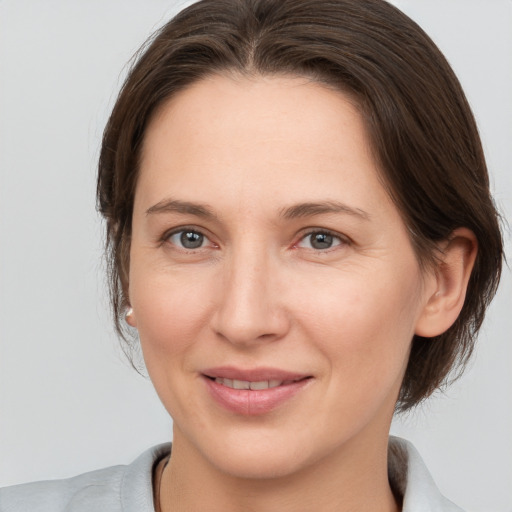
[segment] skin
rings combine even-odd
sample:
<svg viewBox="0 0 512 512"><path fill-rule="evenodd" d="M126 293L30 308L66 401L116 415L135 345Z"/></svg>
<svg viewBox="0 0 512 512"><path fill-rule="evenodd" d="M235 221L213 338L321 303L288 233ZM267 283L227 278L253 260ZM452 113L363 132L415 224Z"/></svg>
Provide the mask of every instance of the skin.
<svg viewBox="0 0 512 512"><path fill-rule="evenodd" d="M398 211L383 188L359 111L346 95L301 78L212 76L185 89L159 108L146 133L134 205L128 291L133 313L127 321L138 329L148 372L162 401L174 421L173 454L163 476L160 502L163 510L257 511L356 510L390 511L399 509L387 480L387 437L414 333L434 336L452 324L460 309L477 246L470 234L462 230L444 245L447 263L435 271L422 272ZM249 417L226 410L211 398L201 374L205 368L228 365L241 368L272 367L309 375L309 382L292 398L267 414ZM344 204L341 210L283 216L283 210L302 203L329 204ZM205 205L212 215L207 217L191 209L177 211L169 206L169 200ZM201 246L190 250L180 245L183 230L204 235ZM310 233L327 231L332 235L332 247L318 248Z"/></svg>

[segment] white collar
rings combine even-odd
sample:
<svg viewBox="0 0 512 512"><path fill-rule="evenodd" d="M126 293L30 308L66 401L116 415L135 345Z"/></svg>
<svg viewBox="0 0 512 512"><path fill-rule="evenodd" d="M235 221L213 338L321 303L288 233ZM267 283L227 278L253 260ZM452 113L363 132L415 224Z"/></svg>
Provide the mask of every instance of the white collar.
<svg viewBox="0 0 512 512"><path fill-rule="evenodd" d="M418 452L410 442L390 435L388 454L388 472L391 485L403 496L403 505L402 512L464 512L459 508L441 494Z"/></svg>

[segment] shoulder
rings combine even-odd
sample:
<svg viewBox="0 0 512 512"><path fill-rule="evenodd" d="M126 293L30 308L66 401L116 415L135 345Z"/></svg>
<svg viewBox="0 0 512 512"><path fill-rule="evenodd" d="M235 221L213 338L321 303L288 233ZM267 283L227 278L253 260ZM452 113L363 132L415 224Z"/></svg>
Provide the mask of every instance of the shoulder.
<svg viewBox="0 0 512 512"><path fill-rule="evenodd" d="M17 485L0 490L0 512L42 511L82 510L81 503L87 502L90 507L92 503L99 505L108 504L112 510L118 510L113 506L119 493L120 483L123 477L125 466L116 466L83 474L73 478L49 481L43 481Z"/></svg>
<svg viewBox="0 0 512 512"><path fill-rule="evenodd" d="M411 443L403 439L391 436L389 442L388 469L391 486L403 497L403 512L414 512L418 511L427 512L464 512L460 508L441 494L420 455Z"/></svg>
<svg viewBox="0 0 512 512"><path fill-rule="evenodd" d="M152 469L155 462L170 451L170 443L157 446L146 451L131 464L110 467L82 474L72 478L57 480L28 483L0 489L0 512L83 512L93 510L107 510L111 512L153 512Z"/></svg>

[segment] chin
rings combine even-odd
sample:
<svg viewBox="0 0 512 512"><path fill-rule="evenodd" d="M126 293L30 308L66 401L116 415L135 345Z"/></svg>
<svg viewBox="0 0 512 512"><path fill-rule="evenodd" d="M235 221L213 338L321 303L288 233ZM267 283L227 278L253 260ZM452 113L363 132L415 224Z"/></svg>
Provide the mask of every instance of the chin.
<svg viewBox="0 0 512 512"><path fill-rule="evenodd" d="M286 477L296 473L314 464L316 459L322 458L322 453L308 453L308 439L303 439L299 436L277 434L273 432L237 432L225 435L222 439L201 439L199 449L212 466L234 478L266 480ZM322 452L318 448L316 452Z"/></svg>
<svg viewBox="0 0 512 512"><path fill-rule="evenodd" d="M296 473L308 465L307 461L295 459L292 454L288 453L269 454L266 452L256 454L253 449L251 454L230 452L229 461L225 457L211 461L222 472L236 478L256 480L265 480L270 479L283 478Z"/></svg>

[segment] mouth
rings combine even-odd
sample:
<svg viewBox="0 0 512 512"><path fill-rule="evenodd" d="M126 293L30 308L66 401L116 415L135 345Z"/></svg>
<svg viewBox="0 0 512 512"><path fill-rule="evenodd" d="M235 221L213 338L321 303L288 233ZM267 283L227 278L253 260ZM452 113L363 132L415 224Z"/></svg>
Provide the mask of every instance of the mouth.
<svg viewBox="0 0 512 512"><path fill-rule="evenodd" d="M282 386L293 384L302 380L310 378L311 377L306 377L295 379L282 380L276 379L254 381L233 379L218 377L215 378L204 375L209 379L214 381L218 384L237 390L255 390L253 391L270 389Z"/></svg>
<svg viewBox="0 0 512 512"><path fill-rule="evenodd" d="M246 390L260 390L269 389L285 385L292 384L305 379L311 378L310 375L273 368L268 368L262 367L250 369L241 369L229 366L207 369L202 372L205 377L231 389Z"/></svg>
<svg viewBox="0 0 512 512"><path fill-rule="evenodd" d="M314 378L310 375L300 374L280 370L260 368L249 370L242 370L230 367L224 367L203 371L202 375L209 391L215 402L232 413L244 415L259 415L267 413L277 408L287 402L304 388Z"/></svg>

